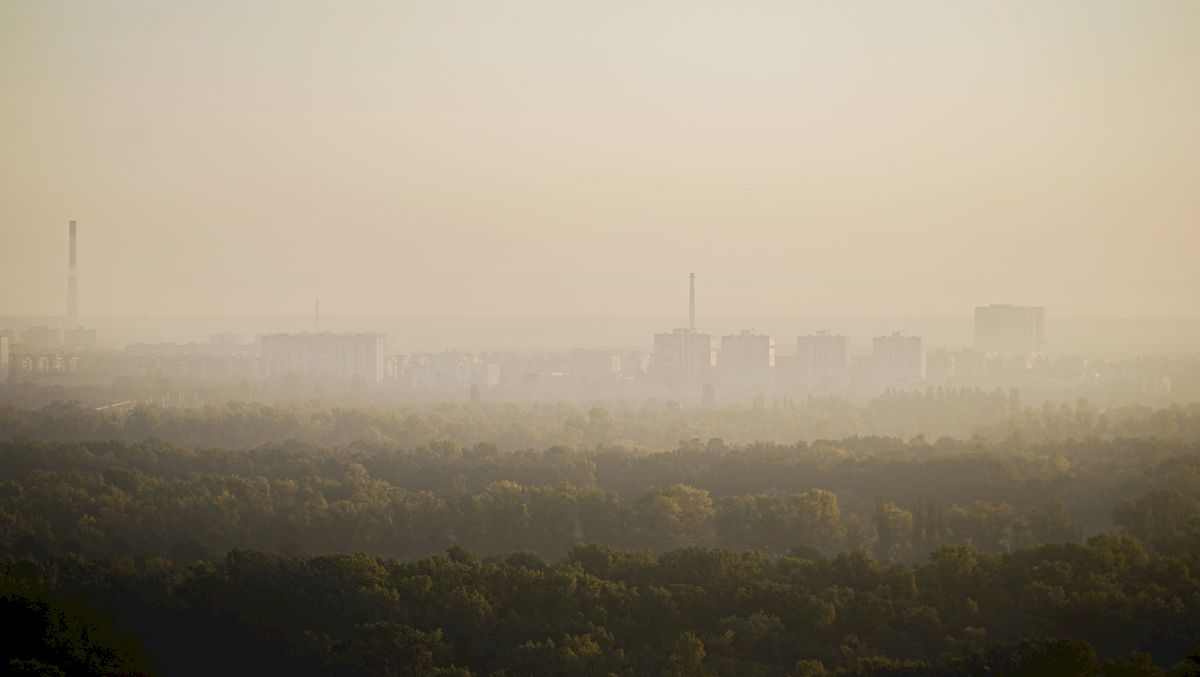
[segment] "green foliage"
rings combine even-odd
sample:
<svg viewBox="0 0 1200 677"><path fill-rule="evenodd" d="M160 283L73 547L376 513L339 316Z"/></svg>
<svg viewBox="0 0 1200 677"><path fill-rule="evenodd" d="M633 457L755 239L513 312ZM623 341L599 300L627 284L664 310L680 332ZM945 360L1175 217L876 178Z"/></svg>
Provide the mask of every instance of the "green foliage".
<svg viewBox="0 0 1200 677"><path fill-rule="evenodd" d="M6 665L5 674L49 677L61 675L98 676L122 674L132 674L136 663L133 650L128 647L117 647L96 641L97 629L87 618L77 613L70 613L43 600L18 594L0 595L0 616L6 628L0 635L0 665ZM21 577L16 573L17 579L6 577L4 588L11 588Z"/></svg>
<svg viewBox="0 0 1200 677"><path fill-rule="evenodd" d="M525 556L483 561L462 548L414 562L352 554L302 558L238 549L216 560L181 566L158 558L88 558L65 554L33 567L54 574L51 599L85 599L91 607L119 609L121 622L135 632L165 674L421 675L428 674L587 675L823 675L978 674L1017 675L1154 675L1157 669L1146 653L1175 661L1200 632L1200 581L1177 558L1147 552L1130 536L1106 536L1081 545L1051 545L991 556L961 546L935 550L927 562L911 566L874 561L858 551L818 561L697 547L671 551L656 558L595 544L575 547L569 555L551 564ZM101 674L67 668L114 657L91 647L78 632L61 633L52 607L25 602L7 616L44 620L19 624L35 639L19 636L5 649L28 670L57 665L69 674ZM39 579L25 564L11 563L2 580L11 589ZM188 638L203 637L225 649L198 655ZM18 651L33 646L49 647L48 651Z"/></svg>
<svg viewBox="0 0 1200 677"><path fill-rule="evenodd" d="M1029 431L1008 441L859 437L789 444L705 442L691 435L731 413L712 411L687 421L658 409L575 412L568 408L524 409L481 402L423 413L243 405L187 413L146 407L115 417L60 404L35 413L0 409L0 422L43 439L0 440L0 605L8 628L0 666L10 674L130 674L145 663L164 674L525 675L1134 675L1197 674L1200 620L1200 450L1196 411L1142 412L1105 419L1088 411L1020 413ZM681 441L671 452L647 453L609 444L619 435L660 440L666 433ZM724 426L780 425L791 416L763 407L740 413ZM892 393L886 404L926 417L930 410L922 398ZM1122 438L1112 432L1149 424L1175 432L1156 438ZM137 636L150 657L145 662L116 629ZM1100 431L1095 439L1066 441L1063 431ZM514 439L544 449L515 451ZM201 439L229 448L191 448ZM219 650L196 651L196 637Z"/></svg>
<svg viewBox="0 0 1200 677"><path fill-rule="evenodd" d="M157 552L192 561L241 546L299 554L358 551L409 558L426 556L457 544L486 556L526 551L552 560L582 541L660 551L689 545L755 549L774 555L803 551L826 557L861 547L888 561L916 562L943 545L964 545L986 553L1009 552L1040 543L1067 543L1118 524L1154 548L1183 553L1200 540L1199 475L1190 472L1198 447L1163 441L1134 441L1011 453L970 442L904 443L892 439L850 439L806 445L685 445L673 453L643 454L617 449L504 452L492 444L464 450L449 442L407 449L367 444L322 449L291 442L248 450L186 449L151 440L134 444L117 442L53 443L18 440L0 442L0 547L22 555L57 547L92 553Z"/></svg>

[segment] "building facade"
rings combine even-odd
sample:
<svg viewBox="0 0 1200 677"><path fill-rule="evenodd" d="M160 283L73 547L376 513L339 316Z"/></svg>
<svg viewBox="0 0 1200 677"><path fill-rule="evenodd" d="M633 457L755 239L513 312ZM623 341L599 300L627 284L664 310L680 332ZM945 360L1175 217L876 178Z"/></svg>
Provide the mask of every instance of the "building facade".
<svg viewBox="0 0 1200 677"><path fill-rule="evenodd" d="M821 387L828 388L845 386L849 379L849 343L847 337L833 334L827 331L820 331L813 335L797 337L796 373L800 382L812 387Z"/></svg>
<svg viewBox="0 0 1200 677"><path fill-rule="evenodd" d="M723 384L742 386L770 386L773 382L775 362L775 345L773 337L745 330L737 334L722 336L719 363L721 380Z"/></svg>
<svg viewBox="0 0 1200 677"><path fill-rule="evenodd" d="M717 352L716 337L684 328L680 328L668 333L655 334L651 366L656 376L670 383L688 383L703 382L711 378L717 363Z"/></svg>
<svg viewBox="0 0 1200 677"><path fill-rule="evenodd" d="M269 378L291 375L297 375L312 379L345 378L377 383L382 381L384 370L384 343L382 334L370 333L303 333L299 334L274 334L264 335L261 340L264 375Z"/></svg>
<svg viewBox="0 0 1200 677"><path fill-rule="evenodd" d="M61 330L55 327L41 326L34 326L22 330L20 334L20 343L23 349L30 351L52 350L60 348L63 342L63 334Z"/></svg>
<svg viewBox="0 0 1200 677"><path fill-rule="evenodd" d="M919 384L925 377L926 365L922 338L907 335L902 332L894 332L888 336L874 337L873 342L872 361L872 370L875 383L883 387L914 385Z"/></svg>
<svg viewBox="0 0 1200 677"><path fill-rule="evenodd" d="M994 304L975 308L974 326L975 332L975 349L982 353L990 353L1007 356L1038 354L1045 351L1045 308Z"/></svg>

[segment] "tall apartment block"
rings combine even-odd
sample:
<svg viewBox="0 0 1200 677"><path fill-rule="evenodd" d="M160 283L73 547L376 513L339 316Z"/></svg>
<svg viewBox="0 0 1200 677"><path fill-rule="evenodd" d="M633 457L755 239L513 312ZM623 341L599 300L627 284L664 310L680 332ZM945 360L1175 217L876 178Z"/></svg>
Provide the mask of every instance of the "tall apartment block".
<svg viewBox="0 0 1200 677"><path fill-rule="evenodd" d="M384 343L382 334L370 333L301 333L297 334L271 334L262 336L262 356L264 373L268 378L289 375L298 375L313 379L336 378L360 379L372 383L382 382L384 370Z"/></svg>
<svg viewBox="0 0 1200 677"><path fill-rule="evenodd" d="M687 328L679 328L667 333L655 333L651 365L654 374L670 382L681 383L703 382L711 378L717 363L716 337L709 334L696 332Z"/></svg>
<svg viewBox="0 0 1200 677"><path fill-rule="evenodd" d="M797 351L796 364L798 380L809 386L827 388L842 386L848 382L849 368L849 343L847 337L833 334L827 331L820 331L815 334L797 338Z"/></svg>
<svg viewBox="0 0 1200 677"><path fill-rule="evenodd" d="M722 336L721 347L718 363L722 383L731 385L752 386L770 386L773 382L775 359L775 345L773 337L745 330L737 334Z"/></svg>
<svg viewBox="0 0 1200 677"><path fill-rule="evenodd" d="M877 385L889 386L916 385L924 379L926 367L922 337L909 336L901 332L894 332L890 335L873 338L872 367L873 376Z"/></svg>
<svg viewBox="0 0 1200 677"><path fill-rule="evenodd" d="M1040 353L1045 350L1045 308L1007 305L990 305L975 308L974 324L975 334L975 349L982 353L993 353L1001 355L1024 355Z"/></svg>

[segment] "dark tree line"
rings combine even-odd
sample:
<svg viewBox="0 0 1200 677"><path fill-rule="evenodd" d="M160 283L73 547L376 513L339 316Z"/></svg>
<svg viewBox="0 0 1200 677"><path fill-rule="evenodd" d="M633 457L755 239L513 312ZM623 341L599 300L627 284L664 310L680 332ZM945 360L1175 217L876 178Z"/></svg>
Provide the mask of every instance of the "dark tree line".
<svg viewBox="0 0 1200 677"><path fill-rule="evenodd" d="M1101 535L1079 545L1042 546L1007 555L983 555L964 547L940 548L918 565L879 563L858 550L827 559L808 553L774 558L757 552L686 548L659 555L581 544L553 564L526 553L482 561L458 546L446 554L410 562L358 554L302 558L243 550L185 567L159 557L89 559L75 554L6 566L3 604L27 616L47 613L31 589L107 611L141 640L136 650L100 649L114 669L140 669L172 675L255 674L326 675L980 675L1162 675L1159 664L1179 663L1173 675L1195 675L1200 628L1199 529L1192 525L1182 554L1151 554L1132 536ZM56 653L32 636L23 647L6 647L15 661L54 660Z"/></svg>

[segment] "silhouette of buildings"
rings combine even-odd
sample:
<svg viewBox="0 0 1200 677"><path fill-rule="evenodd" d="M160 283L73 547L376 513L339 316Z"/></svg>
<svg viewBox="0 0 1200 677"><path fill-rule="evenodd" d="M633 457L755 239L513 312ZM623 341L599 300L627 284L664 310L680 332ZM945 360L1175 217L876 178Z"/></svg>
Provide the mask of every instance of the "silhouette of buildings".
<svg viewBox="0 0 1200 677"><path fill-rule="evenodd" d="M20 334L20 343L23 350L30 351L52 350L60 348L63 343L63 334L61 330L55 327L41 326L33 326L22 330Z"/></svg>
<svg viewBox="0 0 1200 677"><path fill-rule="evenodd" d="M838 335L822 330L813 335L797 337L796 373L800 382L812 387L832 388L845 385L849 377L849 343L847 337Z"/></svg>
<svg viewBox="0 0 1200 677"><path fill-rule="evenodd" d="M894 332L889 336L874 337L871 362L873 377L876 384L882 386L893 386L916 385L925 378L926 366L922 338L907 335L902 332Z"/></svg>
<svg viewBox="0 0 1200 677"><path fill-rule="evenodd" d="M448 351L446 352L404 356L398 355L393 359L393 376L410 387L423 388L456 388L462 385L481 386L494 386L500 383L501 368L499 364L485 360L480 356Z"/></svg>
<svg viewBox="0 0 1200 677"><path fill-rule="evenodd" d="M382 382L384 367L383 335L375 333L302 333L298 334L266 334L261 339L264 374L270 378L288 375L298 375L312 379L339 378L361 379L371 383Z"/></svg>
<svg viewBox="0 0 1200 677"><path fill-rule="evenodd" d="M731 385L748 386L770 386L773 382L773 370L775 366L775 347L774 338L768 335L756 334L749 330L744 330L738 334L722 336L720 355L718 363L722 383Z"/></svg>
<svg viewBox="0 0 1200 677"><path fill-rule="evenodd" d="M689 306L688 327L675 329L668 333L655 334L650 367L656 377L668 384L680 385L703 382L711 378L717 365L717 339L713 335L697 332L695 322L695 273L689 273Z"/></svg>
<svg viewBox="0 0 1200 677"><path fill-rule="evenodd" d="M652 360L651 365L655 375L670 383L691 383L703 381L710 377L717 364L717 346L716 337L686 328L678 328L669 333L655 334Z"/></svg>
<svg viewBox="0 0 1200 677"><path fill-rule="evenodd" d="M980 352L1010 356L1042 353L1045 348L1045 308L994 304L975 308L975 349Z"/></svg>

